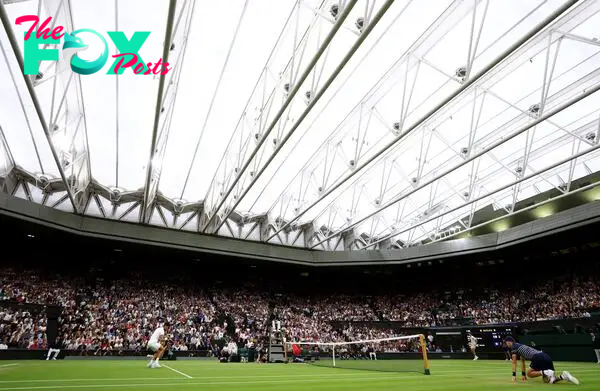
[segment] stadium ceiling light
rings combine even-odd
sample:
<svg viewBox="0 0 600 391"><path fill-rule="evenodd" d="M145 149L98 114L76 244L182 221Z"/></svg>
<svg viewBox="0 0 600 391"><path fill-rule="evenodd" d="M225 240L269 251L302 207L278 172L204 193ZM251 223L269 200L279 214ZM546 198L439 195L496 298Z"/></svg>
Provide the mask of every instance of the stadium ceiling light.
<svg viewBox="0 0 600 391"><path fill-rule="evenodd" d="M35 238L35 235L31 234L27 234L27 237L31 238Z"/></svg>
<svg viewBox="0 0 600 391"><path fill-rule="evenodd" d="M535 209L533 213L536 218L542 218L550 216L554 214L555 212L554 205L550 204L547 204Z"/></svg>
<svg viewBox="0 0 600 391"><path fill-rule="evenodd" d="M501 220L493 224L493 230L496 232L502 232L510 228L509 222L506 220Z"/></svg>
<svg viewBox="0 0 600 391"><path fill-rule="evenodd" d="M595 188L588 191L583 194L583 198L588 202L592 202L600 199L600 188Z"/></svg>

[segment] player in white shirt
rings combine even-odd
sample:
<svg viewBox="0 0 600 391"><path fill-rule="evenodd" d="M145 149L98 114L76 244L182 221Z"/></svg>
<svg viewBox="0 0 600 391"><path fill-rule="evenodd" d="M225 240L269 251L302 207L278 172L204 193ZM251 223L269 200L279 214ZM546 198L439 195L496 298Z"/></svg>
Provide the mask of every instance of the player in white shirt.
<svg viewBox="0 0 600 391"><path fill-rule="evenodd" d="M478 360L478 357L476 353L476 350L478 342L477 338L475 337L470 333L468 333L467 336L468 344L470 349L474 356L474 360Z"/></svg>
<svg viewBox="0 0 600 391"><path fill-rule="evenodd" d="M154 354L151 360L148 364L148 368L159 368L160 366L159 361L162 357L166 348L165 338L165 334L169 329L170 324L166 323L161 327L160 326L154 331L146 347L151 351L155 353Z"/></svg>

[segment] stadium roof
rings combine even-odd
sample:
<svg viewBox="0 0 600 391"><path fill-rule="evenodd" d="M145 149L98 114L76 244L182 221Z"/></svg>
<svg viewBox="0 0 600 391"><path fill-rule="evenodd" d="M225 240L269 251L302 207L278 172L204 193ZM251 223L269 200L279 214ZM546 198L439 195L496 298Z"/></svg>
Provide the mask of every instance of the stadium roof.
<svg viewBox="0 0 600 391"><path fill-rule="evenodd" d="M121 0L94 2L83 0L0 0L2 14L0 76L0 191L69 212L211 234L324 250L403 248L471 232L475 212L490 205L508 215L521 212L515 205L549 190L559 190L554 198L589 189L589 185L573 188L575 180L600 171L600 36L600 1L380 0L237 0L204 2L189 0ZM21 15L49 16L67 31L92 29L105 36L111 56L119 51L106 32L123 31L129 40L136 31L151 32L138 53L145 62L168 61L173 69L165 75L106 75L109 65L93 76L73 73L65 61L41 61L39 75L23 76L24 34L32 23L14 24ZM78 57L94 61L103 51L100 37L83 31L77 35L89 46Z"/></svg>

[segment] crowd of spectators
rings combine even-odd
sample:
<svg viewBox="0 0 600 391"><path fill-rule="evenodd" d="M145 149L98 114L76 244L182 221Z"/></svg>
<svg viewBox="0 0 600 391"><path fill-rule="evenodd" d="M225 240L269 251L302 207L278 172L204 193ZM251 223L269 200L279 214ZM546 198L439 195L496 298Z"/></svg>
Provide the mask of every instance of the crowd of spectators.
<svg viewBox="0 0 600 391"><path fill-rule="evenodd" d="M242 343L255 345L261 342L265 334L269 311L268 302L265 297L257 297L250 301L246 298L251 292L222 290L212 293L197 290L193 287L173 284L159 284L138 278L112 281L108 284L85 285L82 280L68 279L57 275L40 278L31 273L17 273L11 270L3 270L0 274L0 316L7 319L0 324L0 342L9 341L8 347L23 348L46 348L45 345L29 343L38 338L34 335L36 320L30 314L15 316L8 309L8 303L56 304L63 308L59 321L58 344L62 348L79 351L83 355L97 355L118 354L124 351L143 352L150 336L160 322L172 323L172 349L178 351L207 350L216 354L223 345L232 340Z"/></svg>
<svg viewBox="0 0 600 391"><path fill-rule="evenodd" d="M151 333L157 326L159 321L167 321L173 324L174 346L177 350L181 350L183 345L192 350L211 348L210 334L217 336L221 333L221 327L213 323L215 312L214 306L205 294L179 287L166 285L156 287L138 280L115 281L109 286L99 286L93 289L87 288L76 293L76 299L70 302L64 309L61 318L59 336L64 347L73 350L79 350L84 354L107 354L112 351L140 351L144 349Z"/></svg>
<svg viewBox="0 0 600 391"><path fill-rule="evenodd" d="M489 289L484 294L476 295L463 293L443 299L430 319L430 323L444 325L450 320L461 317L473 319L474 324L491 324L513 322L526 322L572 318L590 317L589 309L600 308L600 280L596 278L576 278L561 283L552 281L538 284L527 290L521 289L514 291L502 291L495 289Z"/></svg>
<svg viewBox="0 0 600 391"><path fill-rule="evenodd" d="M33 312L29 310L13 309L6 309L0 308L0 350L11 348L32 349L47 349L47 339L46 335L47 319L44 313L37 312Z"/></svg>
<svg viewBox="0 0 600 391"><path fill-rule="evenodd" d="M543 283L528 290L508 290L489 289L477 293L472 291L378 296L325 295L273 294L252 286L237 288L209 288L201 290L193 285L170 283L159 284L139 277L88 284L81 280L59 276L40 275L34 272L0 270L0 347L46 348L46 321L43 314L14 310L2 302L50 304L62 307L58 335L60 346L87 355L117 354L124 351L143 351L152 332L160 322L168 321L172 324L173 350L186 351L205 350L216 353L225 345L232 342L259 347L265 343L272 319L280 320L288 341L347 341L391 337L394 331L369 328L368 322L395 321L401 327L444 326L457 319L468 319L473 325L589 316L589 309L600 308L600 280L595 278L571 278L562 282Z"/></svg>
<svg viewBox="0 0 600 391"><path fill-rule="evenodd" d="M377 310L382 320L396 321L401 322L407 327L420 327L434 325L435 321L432 310L438 306L439 302L435 300L435 295L427 294L418 294L409 296L401 295L391 295L376 297L374 305Z"/></svg>
<svg viewBox="0 0 600 391"><path fill-rule="evenodd" d="M211 299L220 314L224 317L233 321L233 328L230 329L238 338L245 341L250 340L254 340L268 332L267 327L270 316L269 301L267 296L263 294L257 293L252 289L239 288L235 290L229 289L225 289L211 293Z"/></svg>

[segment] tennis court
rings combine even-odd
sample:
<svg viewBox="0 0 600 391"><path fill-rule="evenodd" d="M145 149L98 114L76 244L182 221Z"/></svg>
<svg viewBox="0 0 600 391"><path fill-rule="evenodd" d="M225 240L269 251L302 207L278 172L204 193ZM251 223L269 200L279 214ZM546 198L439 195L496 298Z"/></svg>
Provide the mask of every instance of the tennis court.
<svg viewBox="0 0 600 391"><path fill-rule="evenodd" d="M435 360L431 362L431 377L413 372L393 372L373 370L357 370L321 367L305 364L220 364L214 361L184 361L164 362L162 368L152 370L145 367L145 362L140 360L66 360L62 361L20 361L0 363L0 390L130 390L134 391L150 389L171 390L242 390L249 391L284 389L288 391L303 390L435 390L488 391L514 389L510 377L510 364L503 361L441 361ZM580 387L567 384L557 386L563 389L576 388L582 390L600 390L600 365L580 363L558 363L557 369L570 371L582 381ZM540 379L536 379L516 386L531 389L552 387L541 383ZM416 363L399 360L395 362L399 371L404 366L416 367ZM394 364L382 360L382 364L388 367Z"/></svg>

